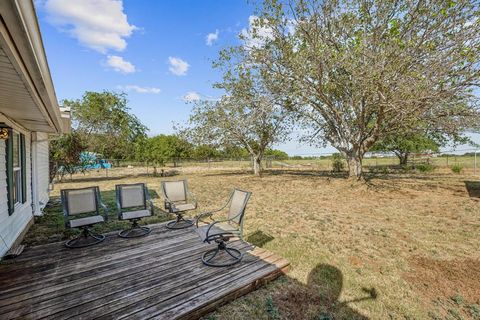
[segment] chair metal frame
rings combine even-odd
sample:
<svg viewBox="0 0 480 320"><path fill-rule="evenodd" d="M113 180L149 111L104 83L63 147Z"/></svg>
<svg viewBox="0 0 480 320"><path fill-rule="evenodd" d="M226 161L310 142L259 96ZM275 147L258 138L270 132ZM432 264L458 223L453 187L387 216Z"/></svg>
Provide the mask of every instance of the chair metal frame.
<svg viewBox="0 0 480 320"><path fill-rule="evenodd" d="M199 222L208 223L205 239L202 241L209 243L214 242L218 245L215 249L211 249L205 252L202 256L202 261L205 265L213 267L225 267L233 265L240 262L243 258L243 254L240 250L228 246L227 243L230 239L237 236L243 241L243 231L244 217L247 205L252 193L250 192L235 188L231 193L228 201L222 208L200 214L196 220L196 227L199 228ZM234 216L226 219L218 220L214 220L210 217L215 213L220 212L231 206L235 192L236 191L246 193L241 212ZM230 227L232 222L238 226L238 228L230 230L224 230L224 232L217 232L210 234L210 232L214 226L220 223L224 223L227 222ZM224 263L218 263L210 262L222 251L224 251L234 259L230 262ZM209 217L214 221L209 223L201 218ZM238 222L234 221L238 218Z"/></svg>
<svg viewBox="0 0 480 320"><path fill-rule="evenodd" d="M122 206L122 199L121 188L131 186L142 186L143 192L143 206L139 206L146 210L150 210L150 216L154 216L154 206L149 194L148 189L145 183L134 183L130 184L119 184L115 185L116 195L116 200L118 219L121 221L128 220L132 223L131 228L120 231L117 235L123 238L132 238L144 236L148 235L151 231L150 227L141 226L137 223L144 217L128 219L123 219L122 213L127 212L123 209L134 208L132 207L126 207ZM136 232L141 229L141 232Z"/></svg>
<svg viewBox="0 0 480 320"><path fill-rule="evenodd" d="M92 225L85 225L78 227L71 227L70 223L72 215L69 214L68 203L68 193L72 191L84 190L93 189L95 193L95 204L96 210L91 212L96 212L96 215L100 215L100 206L103 210L104 224L108 219L108 209L106 205L101 201L101 197L100 190L98 186L92 186L94 187L89 187L69 189L61 189L61 199L65 223L65 227L70 229L77 228L81 229L81 234L75 238L69 240L65 242L65 246L69 248L81 248L86 247L97 244L105 240L105 236L100 234L96 234L92 232L89 227ZM96 240L90 243L78 244L81 239L88 239L89 237Z"/></svg>
<svg viewBox="0 0 480 320"><path fill-rule="evenodd" d="M176 215L176 219L167 223L166 226L169 229L182 229L187 228L194 225L195 221L191 219L185 219L184 214L186 211L195 210L198 205L197 199L195 197L190 191L188 187L188 182L185 178L184 180L162 181L161 184L162 193L164 198L164 206L167 211ZM185 196L185 200L179 201L173 201L168 198L166 190L166 184L171 182L183 182L184 192ZM192 203L195 208L181 211L175 208L175 204L178 204L179 202L183 202L186 204Z"/></svg>

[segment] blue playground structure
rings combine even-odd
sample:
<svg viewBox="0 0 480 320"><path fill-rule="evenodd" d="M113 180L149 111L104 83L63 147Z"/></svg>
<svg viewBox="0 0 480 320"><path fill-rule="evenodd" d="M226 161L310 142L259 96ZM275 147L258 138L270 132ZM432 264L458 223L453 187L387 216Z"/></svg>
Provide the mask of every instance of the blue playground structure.
<svg viewBox="0 0 480 320"><path fill-rule="evenodd" d="M104 159L100 159L100 155L92 152L85 151L80 154L80 160L82 164L83 169L86 170L108 169L112 168L112 164L108 162L108 161Z"/></svg>

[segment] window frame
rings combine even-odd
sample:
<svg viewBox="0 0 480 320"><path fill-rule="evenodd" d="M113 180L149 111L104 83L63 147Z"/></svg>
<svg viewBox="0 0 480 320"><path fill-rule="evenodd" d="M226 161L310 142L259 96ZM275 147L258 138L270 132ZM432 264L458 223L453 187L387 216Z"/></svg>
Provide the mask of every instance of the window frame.
<svg viewBox="0 0 480 320"><path fill-rule="evenodd" d="M7 194L8 212L10 216L15 212L16 208L27 202L27 181L26 176L27 172L26 159L26 145L25 134L19 131L7 126L4 124L0 124L0 128L7 129L8 131L8 136L5 140L6 157L5 162L7 181ZM14 152L16 153L17 163L15 163ZM14 143L17 143L16 148L14 148Z"/></svg>
<svg viewBox="0 0 480 320"><path fill-rule="evenodd" d="M21 133L12 130L12 139L13 147L12 149L14 153L12 156L13 160L17 155L17 164L14 159L12 165L13 169L13 176L12 180L13 186L12 188L13 192L13 203L15 207L22 204L23 196L23 183L22 170L23 172L22 163L22 159L23 155L22 154ZM15 144L18 144L16 149Z"/></svg>

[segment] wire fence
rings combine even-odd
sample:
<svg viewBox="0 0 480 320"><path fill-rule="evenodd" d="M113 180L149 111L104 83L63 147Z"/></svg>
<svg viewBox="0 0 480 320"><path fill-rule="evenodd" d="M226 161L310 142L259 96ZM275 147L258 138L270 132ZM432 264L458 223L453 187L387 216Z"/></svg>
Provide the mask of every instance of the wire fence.
<svg viewBox="0 0 480 320"><path fill-rule="evenodd" d="M75 166L68 169L60 163L51 163L51 179L59 181L69 177L78 176L113 177L146 175L163 176L171 176L181 173L185 174L197 172L220 170L252 170L253 163L251 158L209 158L205 159L176 158L160 163L155 163L143 161L134 161L118 159L102 159L92 164ZM366 172L392 173L410 171L429 172L433 171L437 172L457 174L475 174L480 173L477 167L477 150L473 149L462 150L463 154L458 154L460 150L453 150L436 153L410 154L406 164L401 165L398 157L391 153L368 153L363 160L363 167ZM331 154L324 153L300 157L299 156L287 158L265 157L262 161L262 168L268 170L295 170L328 171L334 170L334 161L341 161L343 169L347 169L345 159L336 160Z"/></svg>

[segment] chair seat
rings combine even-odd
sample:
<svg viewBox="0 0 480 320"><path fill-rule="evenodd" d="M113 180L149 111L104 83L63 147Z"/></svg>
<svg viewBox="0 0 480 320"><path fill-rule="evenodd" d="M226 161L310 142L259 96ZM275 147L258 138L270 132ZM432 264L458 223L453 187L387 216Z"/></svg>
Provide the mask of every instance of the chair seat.
<svg viewBox="0 0 480 320"><path fill-rule="evenodd" d="M145 209L146 210L139 210L126 212L122 212L121 215L121 219L124 220L137 219L151 216L151 215L150 211Z"/></svg>
<svg viewBox="0 0 480 320"><path fill-rule="evenodd" d="M209 234L210 236L216 234L223 233L225 238L230 238L235 237L239 235L239 229L226 222L221 222L223 223L218 223L213 226L210 230ZM210 225L208 223L207 225L203 225L198 227L197 229L197 233L203 242L205 240L207 235L207 231Z"/></svg>
<svg viewBox="0 0 480 320"><path fill-rule="evenodd" d="M188 203L184 204L174 204L172 207L172 212L182 212L190 210L193 210L197 207L193 204L191 203Z"/></svg>
<svg viewBox="0 0 480 320"><path fill-rule="evenodd" d="M69 223L70 227L74 228L79 227L91 225L98 223L104 222L104 220L103 216L97 215L96 216L92 216L83 218L75 219L70 220Z"/></svg>

